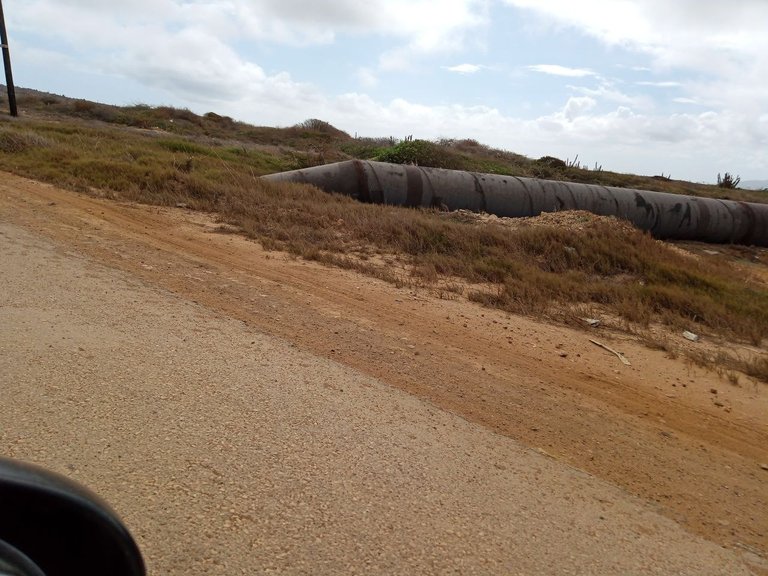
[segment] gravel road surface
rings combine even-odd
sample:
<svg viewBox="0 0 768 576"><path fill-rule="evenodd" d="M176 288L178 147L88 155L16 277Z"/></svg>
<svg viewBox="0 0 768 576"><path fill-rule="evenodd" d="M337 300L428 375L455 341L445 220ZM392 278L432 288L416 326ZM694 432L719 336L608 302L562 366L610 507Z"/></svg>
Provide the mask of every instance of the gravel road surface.
<svg viewBox="0 0 768 576"><path fill-rule="evenodd" d="M114 505L138 540L152 574L536 574L751 574L735 553L695 536L644 502L614 486L343 365L298 349L292 344L92 260L30 230L0 220L0 453L44 465L87 485Z"/></svg>

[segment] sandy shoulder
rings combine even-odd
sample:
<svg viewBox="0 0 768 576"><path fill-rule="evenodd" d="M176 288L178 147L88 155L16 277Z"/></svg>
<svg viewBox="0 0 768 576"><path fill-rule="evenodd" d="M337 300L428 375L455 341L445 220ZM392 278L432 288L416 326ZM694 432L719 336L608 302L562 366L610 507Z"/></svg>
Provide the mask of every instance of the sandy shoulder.
<svg viewBox="0 0 768 576"><path fill-rule="evenodd" d="M353 573L644 574L749 574L735 554L690 534L643 502L614 487L342 365L302 351L285 342L83 257L15 225L0 223L0 369L3 403L0 452L42 464L87 484L114 505L137 537L153 574Z"/></svg>

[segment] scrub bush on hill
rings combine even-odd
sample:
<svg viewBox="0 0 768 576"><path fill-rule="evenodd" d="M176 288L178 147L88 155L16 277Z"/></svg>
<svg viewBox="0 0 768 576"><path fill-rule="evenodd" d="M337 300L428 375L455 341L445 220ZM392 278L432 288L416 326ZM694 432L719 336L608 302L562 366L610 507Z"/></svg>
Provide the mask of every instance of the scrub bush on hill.
<svg viewBox="0 0 768 576"><path fill-rule="evenodd" d="M426 167L453 169L462 169L462 164L455 154L447 153L445 149L430 141L417 139L403 141L381 152L374 160L398 164L408 164Z"/></svg>

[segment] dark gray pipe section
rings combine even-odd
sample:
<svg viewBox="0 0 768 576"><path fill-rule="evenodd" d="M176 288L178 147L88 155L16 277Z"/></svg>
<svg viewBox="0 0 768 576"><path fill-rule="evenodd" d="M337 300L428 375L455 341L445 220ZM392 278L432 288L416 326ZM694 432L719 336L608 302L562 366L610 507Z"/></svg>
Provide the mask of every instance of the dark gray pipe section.
<svg viewBox="0 0 768 576"><path fill-rule="evenodd" d="M600 215L621 217L658 238L696 240L714 243L731 243L768 246L768 205L585 184L524 178L366 161L353 160L339 163L265 176L266 180L301 182L311 184L327 191L351 196L361 201L416 207L446 207L451 210L465 209L485 212L503 217L531 217L541 213L568 210L584 210Z"/></svg>

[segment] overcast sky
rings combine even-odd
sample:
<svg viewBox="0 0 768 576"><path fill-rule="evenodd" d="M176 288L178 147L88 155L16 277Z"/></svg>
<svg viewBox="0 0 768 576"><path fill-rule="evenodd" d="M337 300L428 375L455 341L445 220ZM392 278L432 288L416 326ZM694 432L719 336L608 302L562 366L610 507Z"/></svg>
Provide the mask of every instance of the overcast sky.
<svg viewBox="0 0 768 576"><path fill-rule="evenodd" d="M768 0L313 0L3 0L17 85L115 104L141 103L187 107L199 113L213 111L259 125L289 126L308 118L321 118L354 135L470 138L532 157L550 155L600 164L606 169L712 182L719 171L740 174L744 180L768 177Z"/></svg>

